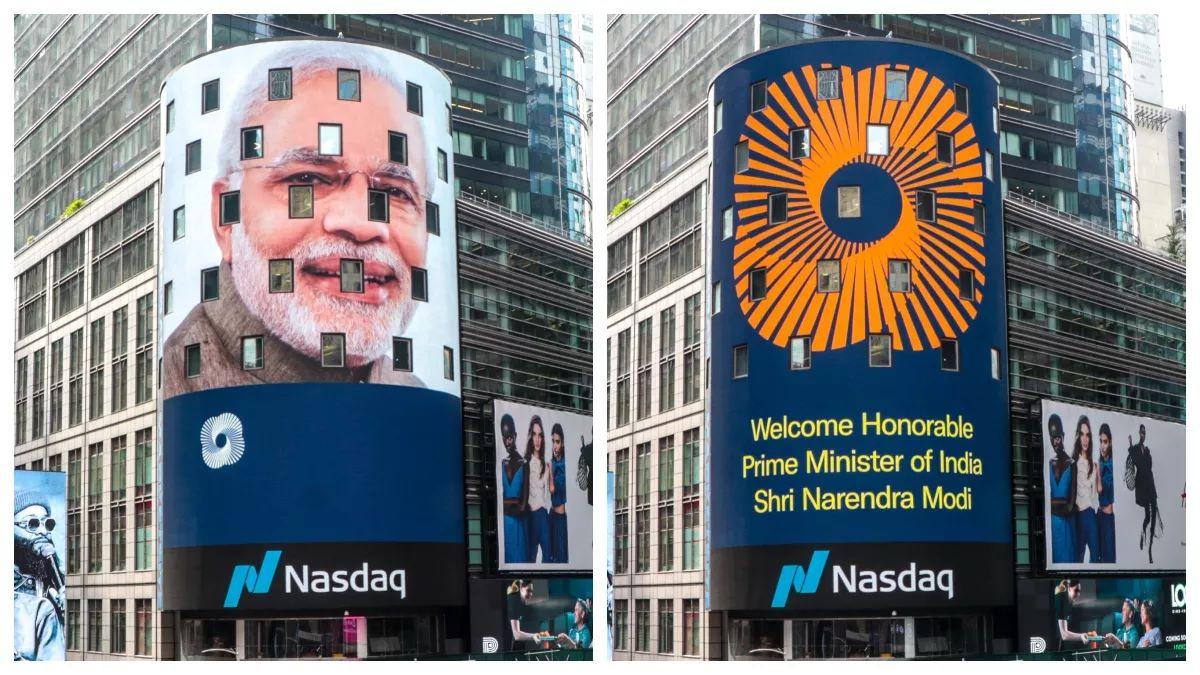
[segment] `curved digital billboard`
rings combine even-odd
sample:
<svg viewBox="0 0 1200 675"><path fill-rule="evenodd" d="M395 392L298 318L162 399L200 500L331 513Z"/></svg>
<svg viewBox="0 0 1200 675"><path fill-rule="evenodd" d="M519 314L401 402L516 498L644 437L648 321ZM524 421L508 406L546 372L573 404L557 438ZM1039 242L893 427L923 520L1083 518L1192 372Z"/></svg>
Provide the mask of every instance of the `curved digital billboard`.
<svg viewBox="0 0 1200 675"><path fill-rule="evenodd" d="M1012 537L1003 244L998 158L997 83L990 71L952 52L896 39L820 39L751 55L717 75L711 87L712 235L709 259L711 398L709 421L711 608L720 610L828 610L984 606L1012 602Z"/></svg>
<svg viewBox="0 0 1200 675"><path fill-rule="evenodd" d="M161 241L163 608L170 609L267 609L465 604L465 580L457 280L448 77L419 58L350 40L271 40L212 52L178 68L163 85Z"/></svg>

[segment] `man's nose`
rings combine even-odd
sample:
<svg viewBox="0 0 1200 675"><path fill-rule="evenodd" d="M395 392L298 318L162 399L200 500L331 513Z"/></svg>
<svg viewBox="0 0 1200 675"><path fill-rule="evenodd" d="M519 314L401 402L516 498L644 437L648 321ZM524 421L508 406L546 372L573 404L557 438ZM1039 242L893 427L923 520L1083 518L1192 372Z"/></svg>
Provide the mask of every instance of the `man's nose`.
<svg viewBox="0 0 1200 675"><path fill-rule="evenodd" d="M325 231L336 236L343 237L359 243L374 241L385 243L389 242L390 234L388 223L368 219L368 196L365 181L352 180L340 190L326 199L322 225Z"/></svg>

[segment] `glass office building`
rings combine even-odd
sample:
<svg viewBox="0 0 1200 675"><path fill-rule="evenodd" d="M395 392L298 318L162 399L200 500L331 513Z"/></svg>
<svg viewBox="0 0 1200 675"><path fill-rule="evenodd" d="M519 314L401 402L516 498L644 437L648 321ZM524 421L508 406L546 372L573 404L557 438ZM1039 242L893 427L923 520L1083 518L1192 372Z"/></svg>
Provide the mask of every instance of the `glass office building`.
<svg viewBox="0 0 1200 675"><path fill-rule="evenodd" d="M578 83L589 56L574 38L574 17L551 15L196 15L20 15L16 17L16 286L16 466L68 472L68 659L179 659L181 639L197 646L232 637L175 625L175 613L161 611L158 584L159 509L156 316L165 311L154 254L161 237L174 236L177 224L158 220L160 117L155 102L167 73L208 50L269 37L308 35L355 38L418 54L452 78L450 109L458 233L463 474L467 578L494 577L497 567L491 398L500 397L585 413L591 410L591 272L587 94ZM469 613L463 609L435 623L401 616L378 635L400 636L391 657L467 651ZM310 622L244 634L244 645L264 645L277 631L340 634L339 625Z"/></svg>

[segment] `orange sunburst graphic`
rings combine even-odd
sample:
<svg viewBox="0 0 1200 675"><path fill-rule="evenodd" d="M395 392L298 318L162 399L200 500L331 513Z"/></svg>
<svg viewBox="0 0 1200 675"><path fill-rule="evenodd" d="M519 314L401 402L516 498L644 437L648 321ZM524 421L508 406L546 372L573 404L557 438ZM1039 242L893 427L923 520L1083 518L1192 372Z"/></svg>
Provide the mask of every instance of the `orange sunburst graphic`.
<svg viewBox="0 0 1200 675"><path fill-rule="evenodd" d="M865 340L868 334L888 333L894 350L934 348L966 331L982 300L985 281L984 236L974 228L974 206L983 196L983 154L967 114L956 111L953 87L921 69L902 65L880 65L860 70L840 67L840 99L817 100L817 72L809 65L769 84L766 107L748 115L739 140L749 142L749 170L735 175L736 226L733 264L736 295L744 316L761 337L781 347L793 336L811 336L812 351L836 350ZM896 223L874 223L885 232L872 241L856 240L834 230L822 214L822 195L834 174L844 167L866 163L883 171L899 193ZM889 290L888 260L909 260L912 286L907 292ZM840 290L817 290L817 262L840 260ZM888 69L908 72L906 100L888 100L885 89ZM867 125L887 125L889 141L888 154L867 153ZM796 160L789 157L789 134L796 128L809 129L808 156ZM781 224L768 223L768 196L786 192L786 218ZM916 192L933 192L935 205L933 221L917 220ZM766 269L766 294L759 300L750 300L750 272ZM937 161L937 134L949 134L953 143L953 164ZM973 298L960 299L959 275L964 269L974 274ZM874 195L864 192L861 199L865 207Z"/></svg>

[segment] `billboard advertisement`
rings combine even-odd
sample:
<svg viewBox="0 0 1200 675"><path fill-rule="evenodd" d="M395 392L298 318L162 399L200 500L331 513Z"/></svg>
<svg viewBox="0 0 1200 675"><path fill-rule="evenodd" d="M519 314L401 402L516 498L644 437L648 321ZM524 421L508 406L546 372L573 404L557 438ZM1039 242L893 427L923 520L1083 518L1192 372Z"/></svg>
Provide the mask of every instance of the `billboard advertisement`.
<svg viewBox="0 0 1200 675"><path fill-rule="evenodd" d="M1113 577L1024 580L1018 581L1018 649L1031 653L1159 648L1186 644L1185 577Z"/></svg>
<svg viewBox="0 0 1200 675"><path fill-rule="evenodd" d="M66 473L58 472L15 470L14 475L14 660L65 661L66 604Z"/></svg>
<svg viewBox="0 0 1200 675"><path fill-rule="evenodd" d="M1046 569L1058 571L1172 571L1185 569L1185 425L1043 398L1040 418L1043 458Z"/></svg>
<svg viewBox="0 0 1200 675"><path fill-rule="evenodd" d="M498 522L499 570L506 571L590 570L592 566L592 420L588 416L496 399L494 405L496 484Z"/></svg>
<svg viewBox="0 0 1200 675"><path fill-rule="evenodd" d="M707 589L712 609L830 611L890 607L903 610L1008 604L1012 596L1012 531L1004 271L995 76L968 58L942 49L895 39L846 38L815 41L762 51L737 62L716 77L710 89L712 181L709 314L712 406L707 422L710 481L709 509L711 568Z"/></svg>
<svg viewBox="0 0 1200 675"><path fill-rule="evenodd" d="M347 40L286 39L263 41L210 52L174 70L162 88L161 272L163 599L165 609L251 609L462 604L465 600L457 274L448 77L413 55Z"/></svg>

